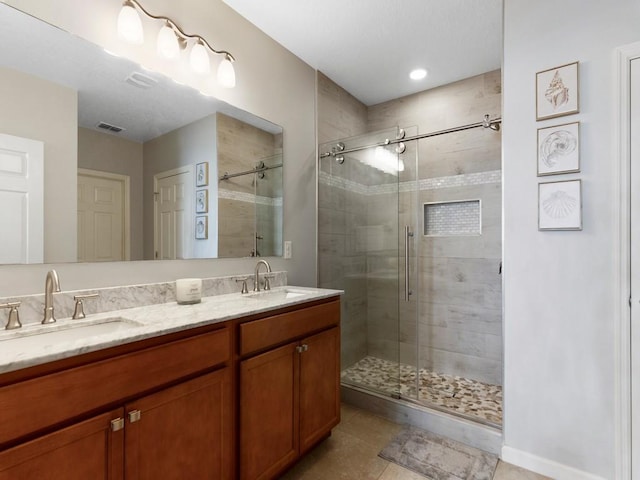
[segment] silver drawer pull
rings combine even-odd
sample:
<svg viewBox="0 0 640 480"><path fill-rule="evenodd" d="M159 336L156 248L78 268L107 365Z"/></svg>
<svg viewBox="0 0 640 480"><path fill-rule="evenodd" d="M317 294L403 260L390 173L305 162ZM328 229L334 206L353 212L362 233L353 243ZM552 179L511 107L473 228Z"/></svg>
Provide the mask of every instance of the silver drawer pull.
<svg viewBox="0 0 640 480"><path fill-rule="evenodd" d="M111 420L111 431L114 432L118 431L123 429L125 425L124 419L122 418L116 418L118 419Z"/></svg>

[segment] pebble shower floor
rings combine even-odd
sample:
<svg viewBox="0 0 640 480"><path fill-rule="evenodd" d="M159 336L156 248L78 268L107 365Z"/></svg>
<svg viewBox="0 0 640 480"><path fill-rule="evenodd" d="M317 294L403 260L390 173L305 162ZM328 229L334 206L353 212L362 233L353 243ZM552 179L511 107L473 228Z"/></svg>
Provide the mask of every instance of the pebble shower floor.
<svg viewBox="0 0 640 480"><path fill-rule="evenodd" d="M425 369L420 369L419 401L500 427L502 423L502 387L456 376L436 373ZM341 378L343 382L388 393L395 393L399 387L401 397L416 399L416 368L409 365L400 364L398 381L398 364L390 361L369 356L364 358L341 372Z"/></svg>

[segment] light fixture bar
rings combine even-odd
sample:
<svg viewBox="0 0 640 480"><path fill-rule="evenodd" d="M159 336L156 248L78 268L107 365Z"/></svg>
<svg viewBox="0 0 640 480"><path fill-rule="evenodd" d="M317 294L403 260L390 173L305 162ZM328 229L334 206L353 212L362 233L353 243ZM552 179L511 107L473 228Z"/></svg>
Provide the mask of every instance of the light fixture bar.
<svg viewBox="0 0 640 480"><path fill-rule="evenodd" d="M210 43L199 35L194 35L186 33L173 20L168 17L150 14L137 0L125 0L122 3L123 8L130 7L140 11L153 20L158 20L164 22L173 29L178 40L178 43L181 49L185 49L187 45L187 40L195 40L195 43L204 46L212 53L216 55L224 55L224 60L222 61L234 62L235 60L234 56L229 52L225 50L218 50L212 47Z"/></svg>
<svg viewBox="0 0 640 480"><path fill-rule="evenodd" d="M123 6L132 6L143 12L148 17L152 19L167 22L174 28L177 34L185 40L190 39L194 39L201 42L213 53L217 55L224 55L226 59L233 62L235 59L231 53L225 50L218 50L212 47L206 39L199 35L185 33L173 20L165 16L157 16L150 13L136 0L124 0ZM186 45L181 42L181 46Z"/></svg>

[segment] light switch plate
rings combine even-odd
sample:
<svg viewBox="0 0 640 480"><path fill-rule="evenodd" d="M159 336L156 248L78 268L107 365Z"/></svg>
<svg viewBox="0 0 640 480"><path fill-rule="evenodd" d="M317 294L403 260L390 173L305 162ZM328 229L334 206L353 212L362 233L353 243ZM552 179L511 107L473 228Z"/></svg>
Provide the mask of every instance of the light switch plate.
<svg viewBox="0 0 640 480"><path fill-rule="evenodd" d="M284 244L284 258L287 259L293 258L292 257L292 242L290 241L285 241Z"/></svg>

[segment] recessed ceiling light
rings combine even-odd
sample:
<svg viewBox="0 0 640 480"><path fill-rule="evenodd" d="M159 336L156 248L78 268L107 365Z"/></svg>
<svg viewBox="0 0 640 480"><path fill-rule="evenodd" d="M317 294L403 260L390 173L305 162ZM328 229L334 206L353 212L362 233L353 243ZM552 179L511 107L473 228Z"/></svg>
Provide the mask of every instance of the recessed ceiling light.
<svg viewBox="0 0 640 480"><path fill-rule="evenodd" d="M411 71L409 75L412 80L419 80L423 79L427 76L427 72L428 73L426 69L416 69L412 71Z"/></svg>

